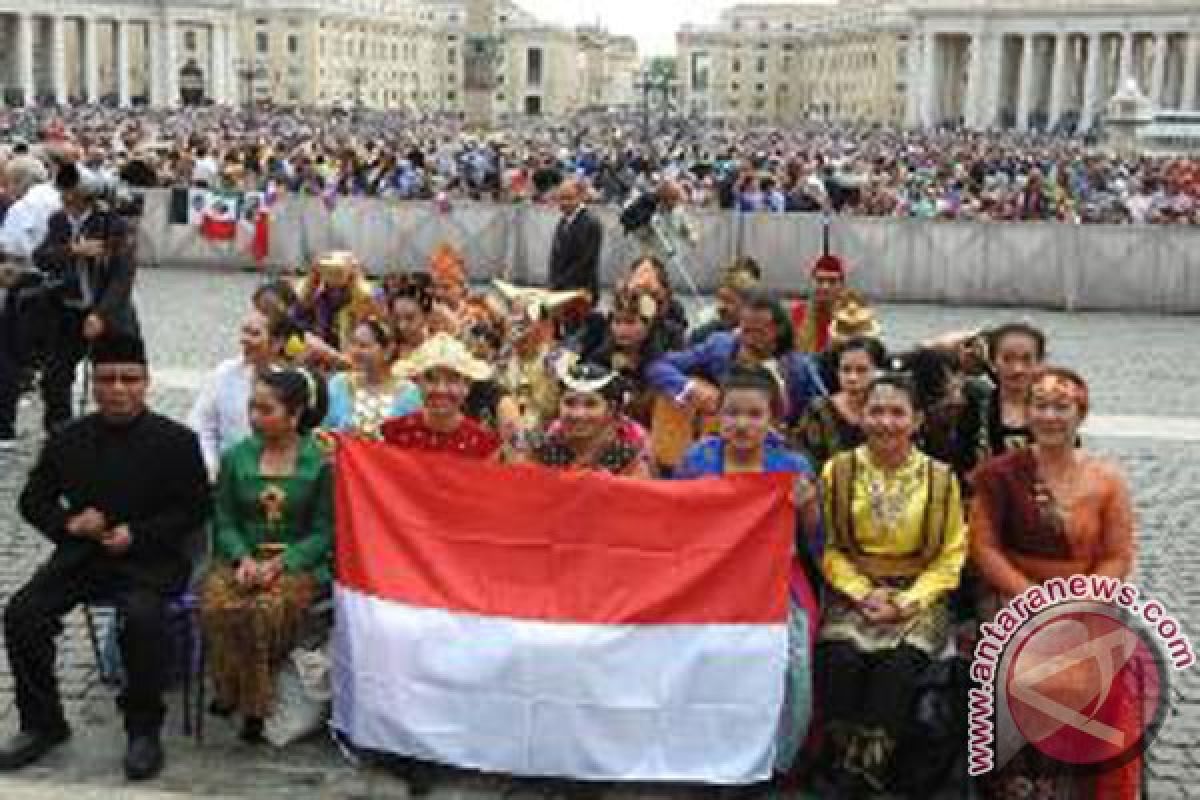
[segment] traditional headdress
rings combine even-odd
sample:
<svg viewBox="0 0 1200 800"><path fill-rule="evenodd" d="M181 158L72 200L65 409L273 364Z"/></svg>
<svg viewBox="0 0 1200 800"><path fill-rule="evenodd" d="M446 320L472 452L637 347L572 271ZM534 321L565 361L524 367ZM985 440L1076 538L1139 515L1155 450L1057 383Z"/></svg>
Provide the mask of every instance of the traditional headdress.
<svg viewBox="0 0 1200 800"><path fill-rule="evenodd" d="M810 274L814 279L819 278L834 278L844 281L846 276L846 266L844 261L838 256L831 254L823 254L814 262L810 270Z"/></svg>
<svg viewBox="0 0 1200 800"><path fill-rule="evenodd" d="M442 282L463 284L467 283L467 277L465 261L460 252L449 243L441 243L435 248L430 257L429 264L429 271L435 280L440 278Z"/></svg>
<svg viewBox="0 0 1200 800"><path fill-rule="evenodd" d="M428 339L406 359L397 364L396 372L407 377L411 377L436 368L450 369L472 381L486 380L492 373L491 367L483 361L475 358L461 341L445 332L439 332Z"/></svg>
<svg viewBox="0 0 1200 800"><path fill-rule="evenodd" d="M141 339L135 336L124 334L114 334L99 339L91 345L90 358L93 365L112 364L127 364L148 365L144 343Z"/></svg>
<svg viewBox="0 0 1200 800"><path fill-rule="evenodd" d="M637 289L622 287L615 292L613 307L614 312L634 314L648 324L658 316L660 305L659 301L654 292L647 289Z"/></svg>
<svg viewBox="0 0 1200 800"><path fill-rule="evenodd" d="M539 322L572 304L588 298L583 290L555 291L532 287L521 287L499 279L494 279L493 284L500 296L512 310L523 308L532 322Z"/></svg>
<svg viewBox="0 0 1200 800"><path fill-rule="evenodd" d="M738 263L735 263L724 268L721 272L719 286L740 293L751 291L759 288L760 282L750 270Z"/></svg>
<svg viewBox="0 0 1200 800"><path fill-rule="evenodd" d="M835 341L856 337L878 338L882 330L873 310L859 293L849 289L843 294L833 312L829 335Z"/></svg>
<svg viewBox="0 0 1200 800"><path fill-rule="evenodd" d="M1090 396L1089 387L1082 377L1073 371L1059 367L1043 367L1035 376L1030 390L1032 398L1071 402L1076 405L1082 415L1087 415L1090 405Z"/></svg>

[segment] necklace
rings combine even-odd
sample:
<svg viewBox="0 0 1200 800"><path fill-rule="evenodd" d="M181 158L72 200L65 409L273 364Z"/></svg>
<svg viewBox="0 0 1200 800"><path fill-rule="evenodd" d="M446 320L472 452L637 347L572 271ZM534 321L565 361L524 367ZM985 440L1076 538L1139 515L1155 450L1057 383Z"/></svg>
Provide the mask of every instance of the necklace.
<svg viewBox="0 0 1200 800"><path fill-rule="evenodd" d="M870 476L867 487L869 507L873 526L884 538L894 538L910 499L915 491L914 472L902 467L890 474L882 470L877 470L875 474Z"/></svg>
<svg viewBox="0 0 1200 800"><path fill-rule="evenodd" d="M354 400L353 423L356 430L362 435L373 438L379 438L382 423L388 418L392 403L392 386L386 384L378 389L371 389L363 385L356 385L354 392Z"/></svg>

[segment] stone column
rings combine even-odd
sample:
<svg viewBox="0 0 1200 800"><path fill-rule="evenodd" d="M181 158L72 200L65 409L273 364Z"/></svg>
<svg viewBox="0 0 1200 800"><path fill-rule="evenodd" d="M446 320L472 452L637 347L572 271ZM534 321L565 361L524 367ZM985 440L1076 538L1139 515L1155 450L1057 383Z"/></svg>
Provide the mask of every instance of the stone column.
<svg viewBox="0 0 1200 800"><path fill-rule="evenodd" d="M221 105L227 104L225 75L228 68L226 49L226 38L227 28L222 24L213 23L210 27L210 80L211 92L210 96L214 103Z"/></svg>
<svg viewBox="0 0 1200 800"><path fill-rule="evenodd" d="M919 115L921 128L932 129L938 124L937 113L937 101L938 93L937 80L938 76L937 63L938 56L936 34L926 32L922 37L922 74L920 82L920 106Z"/></svg>
<svg viewBox="0 0 1200 800"><path fill-rule="evenodd" d="M34 70L34 17L28 13L17 14L17 82L22 91L24 106L33 106L37 103Z"/></svg>
<svg viewBox="0 0 1200 800"><path fill-rule="evenodd" d="M116 31L115 62L118 107L127 108L131 106L129 35L131 21L127 19L118 19L114 22Z"/></svg>
<svg viewBox="0 0 1200 800"><path fill-rule="evenodd" d="M1182 90L1180 106L1182 110L1192 110L1197 108L1196 90L1197 86L1197 70L1200 66L1198 48L1200 48L1200 38L1195 34L1188 34L1184 40L1184 70L1182 80Z"/></svg>
<svg viewBox="0 0 1200 800"><path fill-rule="evenodd" d="M92 104L99 102L100 95L99 76L99 21L94 17L85 17L83 21L84 61L84 96L87 103Z"/></svg>
<svg viewBox="0 0 1200 800"><path fill-rule="evenodd" d="M1118 71L1117 92L1135 75L1133 67L1134 37L1130 31L1123 32L1120 47L1120 62Z"/></svg>
<svg viewBox="0 0 1200 800"><path fill-rule="evenodd" d="M1168 38L1166 32L1159 32L1155 34L1153 60L1150 79L1150 85L1147 91L1147 95L1152 103L1152 107L1156 109L1160 108L1162 104L1168 46Z"/></svg>
<svg viewBox="0 0 1200 800"><path fill-rule="evenodd" d="M1098 97L1100 89L1101 68L1103 60L1102 43L1102 34L1094 32L1088 36L1087 53L1087 58L1085 70L1083 107L1080 120L1080 129L1086 132L1092 128L1097 111Z"/></svg>
<svg viewBox="0 0 1200 800"><path fill-rule="evenodd" d="M922 38L918 35L914 35L909 39L906 75L906 99L905 124L908 129L915 129L921 127L922 122L921 117L922 92L921 81L924 75L923 60L924 56Z"/></svg>
<svg viewBox="0 0 1200 800"><path fill-rule="evenodd" d="M1022 51L1020 65L1018 101L1016 124L1017 129L1023 131L1028 130L1029 120L1033 98L1033 78L1034 60L1033 55L1034 36L1026 33L1022 38Z"/></svg>
<svg viewBox="0 0 1200 800"><path fill-rule="evenodd" d="M986 96L985 53L984 55L985 39L982 29L978 29L971 34L966 96L965 113L967 127L973 129L982 129L988 127L983 118Z"/></svg>
<svg viewBox="0 0 1200 800"><path fill-rule="evenodd" d="M57 14L51 17L51 82L55 103L61 106L66 105L68 101L68 95L66 77L66 65L65 20L63 16Z"/></svg>
<svg viewBox="0 0 1200 800"><path fill-rule="evenodd" d="M1056 37L1055 42L1049 114L1047 124L1051 130L1058 124L1065 110L1067 85L1067 60L1070 49L1070 39L1068 34L1060 31Z"/></svg>
<svg viewBox="0 0 1200 800"><path fill-rule="evenodd" d="M177 55L177 43L178 33L174 20L166 19L161 26L161 34L163 38L163 66L162 73L165 94L164 106L168 108L176 108L180 103L179 70Z"/></svg>

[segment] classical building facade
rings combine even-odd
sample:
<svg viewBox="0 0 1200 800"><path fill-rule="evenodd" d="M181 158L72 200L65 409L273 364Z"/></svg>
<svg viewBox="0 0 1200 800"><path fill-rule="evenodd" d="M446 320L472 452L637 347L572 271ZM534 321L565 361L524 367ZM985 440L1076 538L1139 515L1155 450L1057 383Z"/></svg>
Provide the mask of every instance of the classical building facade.
<svg viewBox="0 0 1200 800"><path fill-rule="evenodd" d="M464 112L466 90L467 0L121 0L113 5L93 0L60 0L45 10L33 7L29 0L0 0L0 83L5 104L91 102L169 107L191 102L301 106L358 106L428 112ZM508 0L489 2L496 44L493 104L496 114L565 114L587 107L628 104L638 63L636 42L595 27L571 29L545 24Z"/></svg>
<svg viewBox="0 0 1200 800"><path fill-rule="evenodd" d="M1004 127L1052 129L1065 124L1088 131L1109 99L1132 80L1157 109L1196 110L1200 60L1200 5L1194 0L1046 0L1039 2L1008 0L922 0L911 7L914 40L906 117L909 125L927 127L956 120L974 128Z"/></svg>
<svg viewBox="0 0 1200 800"><path fill-rule="evenodd" d="M1158 109L1200 110L1200 3L1195 0L847 0L790 5L733 7L713 27L686 27L676 36L685 112L708 117L786 124L808 119L928 127L949 123L980 129L998 127L1091 129L1109 97L1132 79Z"/></svg>
<svg viewBox="0 0 1200 800"><path fill-rule="evenodd" d="M161 106L175 105L184 100L208 97L227 103L232 97L233 75L231 57L236 15L234 0L193 0L176 4L146 0L120 0L114 3L60 1L46 6L25 0L0 0L0 76L3 80L3 100L10 104L37 102L57 103L110 101L127 107L136 101Z"/></svg>

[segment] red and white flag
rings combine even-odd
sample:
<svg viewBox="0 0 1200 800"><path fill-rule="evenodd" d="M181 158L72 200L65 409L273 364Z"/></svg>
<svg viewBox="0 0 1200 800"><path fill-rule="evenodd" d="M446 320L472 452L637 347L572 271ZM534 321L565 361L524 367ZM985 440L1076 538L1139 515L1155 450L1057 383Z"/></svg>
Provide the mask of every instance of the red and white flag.
<svg viewBox="0 0 1200 800"><path fill-rule="evenodd" d="M447 456L412 453L376 443L345 440L337 448L337 622L334 644L334 725L358 746L486 771L597 780L749 783L770 777L783 698L787 648L787 599L793 517L789 480L783 475L746 475L720 481L656 482L531 467L504 467Z"/></svg>

